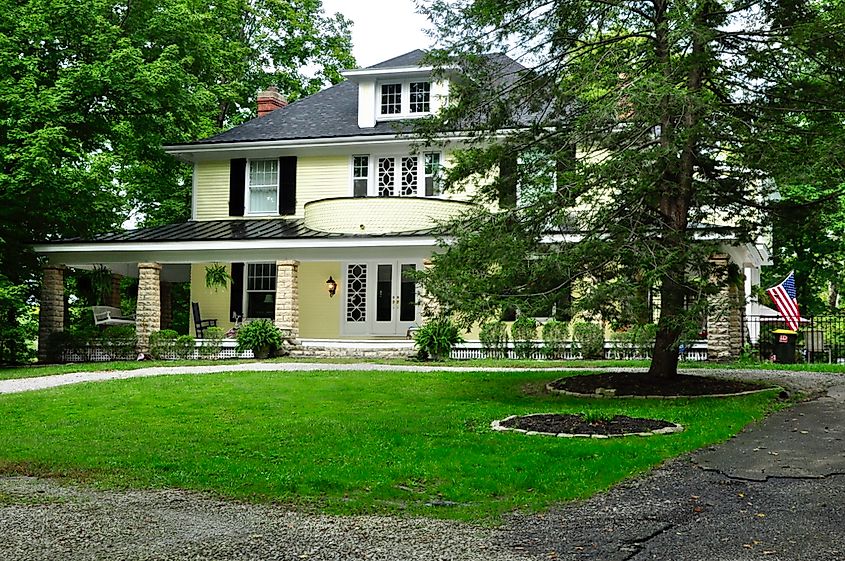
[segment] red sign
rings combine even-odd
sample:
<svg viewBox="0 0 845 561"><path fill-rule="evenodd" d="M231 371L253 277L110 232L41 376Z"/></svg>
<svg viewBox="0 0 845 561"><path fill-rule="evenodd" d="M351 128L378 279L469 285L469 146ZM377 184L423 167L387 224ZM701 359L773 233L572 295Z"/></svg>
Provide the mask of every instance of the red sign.
<svg viewBox="0 0 845 561"><path fill-rule="evenodd" d="M779 343L788 343L788 336L786 335L779 335Z"/></svg>

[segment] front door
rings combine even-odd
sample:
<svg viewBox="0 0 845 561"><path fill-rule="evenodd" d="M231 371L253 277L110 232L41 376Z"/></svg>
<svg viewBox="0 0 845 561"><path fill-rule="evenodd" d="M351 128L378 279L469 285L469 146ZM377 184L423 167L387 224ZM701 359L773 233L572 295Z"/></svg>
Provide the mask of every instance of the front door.
<svg viewBox="0 0 845 561"><path fill-rule="evenodd" d="M418 267L418 263L396 260L367 263L356 263L346 265L345 317L345 333L351 335L367 335L404 336L408 328L419 320L419 308L417 301L416 281L411 277Z"/></svg>

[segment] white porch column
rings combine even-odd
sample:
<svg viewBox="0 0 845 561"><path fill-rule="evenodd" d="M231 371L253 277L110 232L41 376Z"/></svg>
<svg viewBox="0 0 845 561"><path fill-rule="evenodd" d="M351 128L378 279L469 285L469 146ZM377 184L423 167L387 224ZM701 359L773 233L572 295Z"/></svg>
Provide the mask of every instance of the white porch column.
<svg viewBox="0 0 845 561"><path fill-rule="evenodd" d="M49 336L53 333L63 331L64 325L64 281L65 269L63 265L44 267L43 272L43 278L41 288L38 345L37 355L40 362L48 360L48 349L47 344Z"/></svg>
<svg viewBox="0 0 845 561"><path fill-rule="evenodd" d="M299 303L298 270L299 262L295 260L276 261L277 270L274 324L279 328L287 331L291 339L299 340Z"/></svg>
<svg viewBox="0 0 845 561"><path fill-rule="evenodd" d="M149 340L152 333L161 330L161 298L160 287L161 265L157 263L138 263L139 281L136 315L136 332L138 340L138 351L144 353L149 352Z"/></svg>

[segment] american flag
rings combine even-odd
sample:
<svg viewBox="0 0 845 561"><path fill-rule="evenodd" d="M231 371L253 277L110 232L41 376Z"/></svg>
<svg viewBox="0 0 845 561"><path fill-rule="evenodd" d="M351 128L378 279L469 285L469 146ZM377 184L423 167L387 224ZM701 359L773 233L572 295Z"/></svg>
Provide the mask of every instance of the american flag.
<svg viewBox="0 0 845 561"><path fill-rule="evenodd" d="M766 290L767 293L771 298L777 309L784 318L791 330L797 331L800 318L800 314L796 297L796 293L794 277L794 271L791 271L784 281L777 285Z"/></svg>

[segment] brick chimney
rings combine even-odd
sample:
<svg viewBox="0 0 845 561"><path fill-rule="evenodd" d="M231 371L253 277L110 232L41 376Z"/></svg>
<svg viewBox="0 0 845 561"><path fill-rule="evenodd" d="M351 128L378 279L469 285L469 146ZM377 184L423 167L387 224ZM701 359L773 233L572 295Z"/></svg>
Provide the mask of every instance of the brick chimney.
<svg viewBox="0 0 845 561"><path fill-rule="evenodd" d="M286 106L287 102L279 92L276 86L269 86L266 90L259 93L257 99L258 113L258 117L262 117L275 110Z"/></svg>

